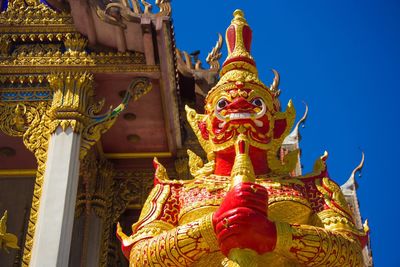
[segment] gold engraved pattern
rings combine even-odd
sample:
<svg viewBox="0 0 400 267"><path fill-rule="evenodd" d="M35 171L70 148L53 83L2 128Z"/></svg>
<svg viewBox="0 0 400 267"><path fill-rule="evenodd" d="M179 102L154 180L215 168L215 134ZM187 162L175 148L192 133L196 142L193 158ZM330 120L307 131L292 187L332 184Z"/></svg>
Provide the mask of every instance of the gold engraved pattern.
<svg viewBox="0 0 400 267"><path fill-rule="evenodd" d="M359 267L363 266L360 244L358 240L351 234L344 232L331 231L317 227L305 225L291 225L278 222L277 226L278 242L275 251L284 257L307 266L320 266L335 267L348 266Z"/></svg>
<svg viewBox="0 0 400 267"><path fill-rule="evenodd" d="M329 178L326 177L322 179L322 185L320 180L316 180L316 184L317 188L323 195L325 199L326 204L333 210L339 214L347 218L349 219L347 220L353 221L350 208L344 197L343 193L341 191L339 186Z"/></svg>
<svg viewBox="0 0 400 267"><path fill-rule="evenodd" d="M346 217L344 217L333 210L325 210L317 214L318 217L326 229L333 230L345 230L353 233L360 236L364 236L365 234L364 230L357 229L355 225L352 220L351 220Z"/></svg>
<svg viewBox="0 0 400 267"><path fill-rule="evenodd" d="M211 216L207 216L197 221L192 222L162 233L150 239L146 239L139 242L132 248L130 259L130 266L177 266L182 267L189 266L209 253L217 250L218 246L211 222Z"/></svg>
<svg viewBox="0 0 400 267"><path fill-rule="evenodd" d="M22 262L22 266L28 266L30 260L33 243L33 239L35 231L35 227L38 215L39 206L46 165L48 143L50 134L50 130L49 126L51 122L49 111L50 105L48 102L34 102L27 104L19 104L15 103L9 104L2 104L0 107L1 114L0 119L0 128L3 132L12 136L22 136L25 146L35 155L38 165L34 187L32 203L25 242L24 251Z"/></svg>
<svg viewBox="0 0 400 267"><path fill-rule="evenodd" d="M99 173L99 177L97 180L95 193L92 198L94 210L99 217L103 219L103 230L101 238L101 243L99 265L103 267L107 266L108 254L108 249L110 241L110 234L113 230L112 223L112 215L111 211L112 207L112 181L114 173L114 170L111 163L105 160L101 160L99 166L100 164ZM104 203L102 206L96 204L100 202L100 203Z"/></svg>
<svg viewBox="0 0 400 267"><path fill-rule="evenodd" d="M170 195L170 185L165 185L157 184L152 191L143 208L141 214L137 223L132 226L132 231L135 232L138 228L143 226L156 220L162 213L164 204L166 200Z"/></svg>
<svg viewBox="0 0 400 267"><path fill-rule="evenodd" d="M198 176L198 173L204 165L203 160L196 154L192 151L191 150L187 150L187 152L189 159L189 168L191 175L195 177Z"/></svg>
<svg viewBox="0 0 400 267"><path fill-rule="evenodd" d="M31 253L36 226L43 183L46 166L48 144L51 130L49 127L51 123L49 111L50 105L43 102L37 107L35 119L31 123L23 136L23 141L26 147L35 155L38 165L35 182L32 203L28 225L27 233L25 239L24 253L22 260L22 266L29 266L31 255Z"/></svg>
<svg viewBox="0 0 400 267"><path fill-rule="evenodd" d="M314 192L315 201L319 204L313 208L317 216L314 216L314 225L320 225L320 227L306 225L290 224L283 222L276 222L277 232L277 242L275 252L290 261L296 262L306 266L362 266L361 246L357 236L362 236L366 234L355 228L352 219L351 213L345 213L342 208L338 205L341 192L337 192L337 185L329 180L329 178L317 178L311 183L306 181L308 193ZM324 207L322 203L327 203L329 208L320 210L320 206ZM319 199L318 194L322 194ZM334 196L335 191L338 195Z"/></svg>
<svg viewBox="0 0 400 267"><path fill-rule="evenodd" d="M17 28L16 25L30 25L34 27L36 25L59 25L72 24L72 19L71 15L63 12L59 13L59 12L53 10L44 4L26 5L24 0L10 0L6 11L0 13L0 25L5 25L11 28Z"/></svg>
<svg viewBox="0 0 400 267"><path fill-rule="evenodd" d="M74 69L81 67L91 71L98 72L109 71L118 72L117 66L112 66L117 64L121 66L125 69L136 69L137 71L148 72L155 72L159 71L159 66L146 66L144 60L144 55L140 53L132 53L128 52L124 53L120 52L116 53L94 53L88 54L84 51L67 51L63 53L59 51L54 52L46 51L47 47L40 47L43 49L37 52L31 51L28 53L22 52L13 54L4 58L0 62L1 66L6 67L11 69L2 69L0 73L22 73L25 67L27 73L32 73L32 67L36 72L45 73L49 72L48 66L59 69L62 68L70 68L74 65Z"/></svg>
<svg viewBox="0 0 400 267"><path fill-rule="evenodd" d="M65 130L69 126L76 132L82 133L82 145L80 153L81 160L93 144L98 140L103 132L109 129L119 114L124 109L131 96L135 99L148 92L148 83L143 79L136 79L133 83L122 103L117 108L102 116L95 116L101 108L101 104L92 102L93 91L92 84L92 75L85 73L60 73L58 74L53 74L48 78L55 91L52 103L48 102L33 102L25 104L20 103L2 104L0 107L4 111L0 117L0 129L6 133L13 136L22 136L24 144L30 151L34 153L38 163L38 168L35 183L31 210L25 244L22 266L28 266L31 257L31 253L35 231L35 225L37 220L40 200L44 176L46 166L48 142L51 134L58 126Z"/></svg>
<svg viewBox="0 0 400 267"><path fill-rule="evenodd" d="M52 102L51 112L53 121L52 125L53 131L60 125L64 131L69 127L72 128L74 132L82 132L87 120L86 112L90 98L92 98L94 93L93 88L93 75L85 73L62 73L50 75L48 79L51 87L54 89L53 104Z"/></svg>
<svg viewBox="0 0 400 267"><path fill-rule="evenodd" d="M195 220L203 215L205 215L213 212L217 210L222 201L221 199L208 199L210 200L206 200L199 202L193 203L190 205L181 210L180 214L179 215L179 223L182 224L190 222Z"/></svg>
<svg viewBox="0 0 400 267"><path fill-rule="evenodd" d="M180 208L180 202L179 195L180 193L179 186L171 186L171 193L170 197L166 200L163 209L162 216L160 216L160 220L161 220L168 223L173 225L177 225L178 221L178 216Z"/></svg>

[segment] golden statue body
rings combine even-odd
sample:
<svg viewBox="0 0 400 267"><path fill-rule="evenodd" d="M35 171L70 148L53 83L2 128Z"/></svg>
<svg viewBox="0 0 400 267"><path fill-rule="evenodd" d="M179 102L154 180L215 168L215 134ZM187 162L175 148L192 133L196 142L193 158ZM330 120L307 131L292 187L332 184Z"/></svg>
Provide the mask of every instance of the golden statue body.
<svg viewBox="0 0 400 267"><path fill-rule="evenodd" d="M303 176L290 176L298 160L298 150L294 150L284 157L278 157L282 143L294 124L295 111L290 101L285 112L281 112L278 87L279 79L277 72L274 81L270 87L265 86L259 79L253 58L250 54L251 31L241 11L237 10L225 36L229 54L222 68L218 84L207 95L204 116L186 107L188 120L207 155L208 163L204 164L201 158L189 150L189 167L194 179L187 181L168 179L165 168L155 159L155 185L146 202L139 219L132 227L133 234L127 237L118 226L117 233L122 243L122 248L132 266L327 266L362 266L362 248L365 244L366 232L355 227L353 215L338 185L329 178L325 164L326 155L317 160L313 172Z"/></svg>

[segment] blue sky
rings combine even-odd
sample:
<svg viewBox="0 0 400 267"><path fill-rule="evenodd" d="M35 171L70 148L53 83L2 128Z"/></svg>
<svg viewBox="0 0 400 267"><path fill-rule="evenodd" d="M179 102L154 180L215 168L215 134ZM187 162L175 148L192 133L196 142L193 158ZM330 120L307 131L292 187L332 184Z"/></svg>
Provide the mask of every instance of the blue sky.
<svg viewBox="0 0 400 267"><path fill-rule="evenodd" d="M252 53L257 63L261 80L268 85L273 77L271 68L278 70L281 75L281 101L284 106L291 97L300 117L304 109L302 101L308 102L310 110L305 129L301 129L302 137L302 160L305 170L311 170L315 159L322 155L325 149L329 152L328 166L331 177L340 184L344 183L361 158L361 150L365 151L366 158L362 177L358 178L359 186L358 193L363 217L369 219L372 237L373 254L375 266L398 266L397 246L398 242L397 225L397 195L399 190L398 159L399 143L397 135L399 128L399 87L398 83L400 75L400 3L393 1L346 0L270 1L223 0L183 1L172 1L175 33L178 48L191 52L198 49L201 51L200 57L205 63L205 58L217 39L217 32L224 33L232 18L232 12L237 8L242 9L253 31ZM223 58L227 55L225 48Z"/></svg>

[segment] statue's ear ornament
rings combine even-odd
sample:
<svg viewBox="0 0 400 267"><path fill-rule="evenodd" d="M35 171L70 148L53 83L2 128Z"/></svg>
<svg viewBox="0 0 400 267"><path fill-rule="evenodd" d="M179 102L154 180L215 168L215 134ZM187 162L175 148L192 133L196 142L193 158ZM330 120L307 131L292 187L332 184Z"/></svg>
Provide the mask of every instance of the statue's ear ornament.
<svg viewBox="0 0 400 267"><path fill-rule="evenodd" d="M283 140L290 132L294 124L296 115L296 111L292 102L292 100L289 100L286 110L283 112L278 112L274 114L274 118L275 122L273 126L274 128L274 132L273 139L277 139L281 142L279 143L281 144Z"/></svg>
<svg viewBox="0 0 400 267"><path fill-rule="evenodd" d="M154 179L154 183L157 184L164 181L168 181L170 180L167 173L166 168L160 163L156 157L154 157L153 161L153 165L155 169Z"/></svg>
<svg viewBox="0 0 400 267"><path fill-rule="evenodd" d="M204 166L203 160L199 156L189 149L188 148L187 152L189 159L189 168L191 175L195 177L200 169Z"/></svg>
<svg viewBox="0 0 400 267"><path fill-rule="evenodd" d="M201 158L191 150L187 150L187 153L189 157L189 162L188 164L191 175L195 178L199 177L200 176L208 176L212 174L214 172L215 168L215 162L211 155L208 155L208 161L205 165Z"/></svg>
<svg viewBox="0 0 400 267"><path fill-rule="evenodd" d="M329 151L324 151L324 154L319 158L315 161L313 169L313 173L315 174L319 174L326 171L327 166L326 165L326 160L327 160L329 155L328 152Z"/></svg>
<svg viewBox="0 0 400 267"><path fill-rule="evenodd" d="M275 97L278 97L280 93L279 85L280 81L280 76L278 72L274 69L272 69L272 71L274 74L274 78L272 83L269 88L272 93L274 93Z"/></svg>
<svg viewBox="0 0 400 267"><path fill-rule="evenodd" d="M211 151L212 152L209 139L208 132L205 120L207 116L208 115L199 114L193 109L185 105L186 115L187 115L187 119L196 136L198 139L200 144L206 153L208 155Z"/></svg>

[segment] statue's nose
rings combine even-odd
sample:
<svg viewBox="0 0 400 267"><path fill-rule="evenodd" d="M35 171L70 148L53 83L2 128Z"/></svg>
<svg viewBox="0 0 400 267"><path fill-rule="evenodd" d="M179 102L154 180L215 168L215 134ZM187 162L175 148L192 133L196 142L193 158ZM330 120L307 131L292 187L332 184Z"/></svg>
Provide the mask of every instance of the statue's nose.
<svg viewBox="0 0 400 267"><path fill-rule="evenodd" d="M243 111L249 111L253 109L254 109L254 105L253 105L246 100L246 99L242 97L237 97L233 102L228 105L226 109L234 110L238 112Z"/></svg>

